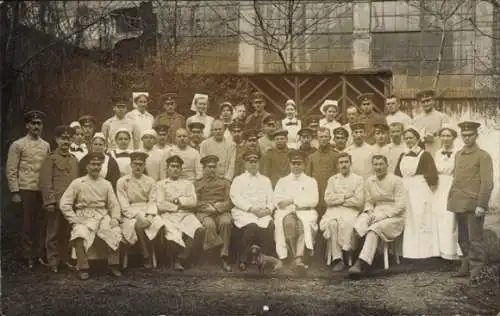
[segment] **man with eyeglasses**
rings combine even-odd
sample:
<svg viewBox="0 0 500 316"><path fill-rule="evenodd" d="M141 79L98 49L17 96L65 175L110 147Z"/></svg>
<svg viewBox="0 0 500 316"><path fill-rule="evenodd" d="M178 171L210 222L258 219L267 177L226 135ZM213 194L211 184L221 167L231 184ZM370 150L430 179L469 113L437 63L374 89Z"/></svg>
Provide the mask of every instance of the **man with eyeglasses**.
<svg viewBox="0 0 500 316"><path fill-rule="evenodd" d="M464 144L464 147L456 153L454 176L448 197L448 209L456 214L458 225L458 242L463 253L462 264L455 277L467 277L470 275L473 280L476 274L484 267L486 259L485 247L483 237L483 232L484 220L493 188L493 166L490 154L478 147L477 143L479 123L469 121L465 121L458 124Z"/></svg>
<svg viewBox="0 0 500 316"><path fill-rule="evenodd" d="M40 171L43 162L47 156L50 150L50 144L41 138L41 134L43 127L43 121L45 114L40 111L33 110L26 113L24 117L28 133L23 137L13 142L9 148L6 166L6 174L9 188L12 195L12 203L21 207L23 214L23 219L21 232L20 251L21 258L26 261L28 268L32 268L37 258L40 260L44 257L45 250L44 243L45 240L44 235L45 226L43 213L41 209L42 203L42 198L39 181Z"/></svg>

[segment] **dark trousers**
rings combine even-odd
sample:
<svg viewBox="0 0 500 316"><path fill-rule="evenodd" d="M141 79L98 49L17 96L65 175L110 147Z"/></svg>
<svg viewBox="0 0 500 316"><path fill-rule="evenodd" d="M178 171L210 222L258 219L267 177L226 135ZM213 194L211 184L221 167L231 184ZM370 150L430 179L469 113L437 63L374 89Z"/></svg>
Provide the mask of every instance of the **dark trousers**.
<svg viewBox="0 0 500 316"><path fill-rule="evenodd" d="M270 256L274 256L276 251L275 249L274 236L274 225L272 220L267 228L262 228L257 225L252 223L241 228L241 235L239 251L239 258L240 262L246 263L248 257L248 253L250 248L253 244L257 245L261 247L263 253Z"/></svg>
<svg viewBox="0 0 500 316"><path fill-rule="evenodd" d="M24 259L33 259L39 257L43 257L45 253L45 231L46 227L45 220L45 212L42 208L42 199L40 191L22 190L20 192L22 200L21 204L23 216L21 234L21 257Z"/></svg>
<svg viewBox="0 0 500 316"><path fill-rule="evenodd" d="M471 273L478 271L486 264L486 254L483 236L484 216L480 217L476 217L474 212L468 212L466 213L456 213L456 216L458 224L458 241L465 259L468 261Z"/></svg>
<svg viewBox="0 0 500 316"><path fill-rule="evenodd" d="M50 266L56 267L62 262L69 262L69 248L70 226L62 214L60 210L56 208L53 212L46 212L47 225L46 228L46 238L45 243L47 260Z"/></svg>

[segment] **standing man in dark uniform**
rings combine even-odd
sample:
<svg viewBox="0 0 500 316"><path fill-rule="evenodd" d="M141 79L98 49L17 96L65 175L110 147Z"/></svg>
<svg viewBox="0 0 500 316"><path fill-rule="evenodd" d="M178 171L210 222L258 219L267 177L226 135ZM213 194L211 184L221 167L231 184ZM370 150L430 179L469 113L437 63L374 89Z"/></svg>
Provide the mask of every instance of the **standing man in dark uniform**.
<svg viewBox="0 0 500 316"><path fill-rule="evenodd" d="M456 213L458 224L458 241L463 254L462 263L460 269L454 276L459 277L466 277L470 275L473 277L477 273L484 267L486 259L485 247L483 237L484 218L486 214L490 198L493 188L493 167L491 155L478 147L477 143L479 123L475 122L466 121L458 124L464 144L464 147L456 153L454 176L448 197L448 205L447 209Z"/></svg>
<svg viewBox="0 0 500 316"><path fill-rule="evenodd" d="M267 116L271 114L265 110L266 102L263 93L259 92L254 92L252 95L252 104L255 110L252 114L247 117L245 124L246 129L252 129L261 130L263 122L261 121Z"/></svg>
<svg viewBox="0 0 500 316"><path fill-rule="evenodd" d="M45 114L39 111L30 111L25 114L24 118L28 132L25 136L13 142L9 148L6 166L6 174L9 188L12 195L12 202L17 205L21 206L23 214L23 219L21 235L21 243L20 247L22 259L26 260L29 268L33 267L35 258L40 259L44 257L45 249L44 245L45 237L44 232L45 228L44 213L41 209L42 203L42 199L39 182L39 175L42 164L50 150L50 145L40 137L42 131Z"/></svg>
<svg viewBox="0 0 500 316"><path fill-rule="evenodd" d="M365 124L365 142L371 145L375 144L374 133L374 124L383 124L388 125L385 117L379 114L374 111L373 93L364 93L357 96L360 103L361 110L361 114L359 117L359 121Z"/></svg>
<svg viewBox="0 0 500 316"><path fill-rule="evenodd" d="M69 149L74 130L68 126L59 126L55 129L57 148L45 158L40 171L40 187L42 195L44 208L47 212L46 240L45 243L47 260L52 272L57 273L61 263L69 265L69 241L70 227L59 208L59 200L71 182L78 177L78 159L70 153Z"/></svg>
<svg viewBox="0 0 500 316"><path fill-rule="evenodd" d="M183 128L186 126L186 122L185 117L180 114L176 111L177 107L177 103L176 101L177 97L177 93L166 93L161 99L162 104L163 106L164 112L158 115L155 120L153 124L153 128L159 124L163 124L169 126L169 138L168 142L173 143L175 139L176 132L179 128Z"/></svg>
<svg viewBox="0 0 500 316"><path fill-rule="evenodd" d="M91 142L96 130L97 121L96 118L90 115L83 115L85 116L81 116L78 120L82 128L84 140L84 142L86 145L88 150L90 151Z"/></svg>
<svg viewBox="0 0 500 316"><path fill-rule="evenodd" d="M228 261L230 241L231 239L232 221L230 212L232 207L232 203L230 197L230 189L231 183L227 179L217 176L217 169L219 158L214 155L207 155L200 160L203 167L203 177L195 181L195 187L197 199L196 211L195 215L205 228L205 236L203 246L204 251L221 246L220 254L222 270L231 273L232 269Z"/></svg>
<svg viewBox="0 0 500 316"><path fill-rule="evenodd" d="M269 178L271 181L273 188L281 177L287 176L290 172L289 157L289 149L287 145L288 137L288 130L280 129L275 131L272 135L275 143L275 148L270 149L262 156L260 170L261 170L261 174Z"/></svg>
<svg viewBox="0 0 500 316"><path fill-rule="evenodd" d="M304 154L306 158L308 157L315 152L316 152L317 148L316 148L311 145L312 137L312 136L314 132L311 128L307 127L303 127L305 128L300 129L298 133L300 140L301 146L300 144L299 150Z"/></svg>

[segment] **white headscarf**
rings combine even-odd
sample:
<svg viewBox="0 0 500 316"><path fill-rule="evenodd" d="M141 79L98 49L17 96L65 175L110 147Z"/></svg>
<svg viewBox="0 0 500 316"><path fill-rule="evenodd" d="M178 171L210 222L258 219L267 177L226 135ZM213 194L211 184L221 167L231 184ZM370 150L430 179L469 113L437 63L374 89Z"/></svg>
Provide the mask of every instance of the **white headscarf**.
<svg viewBox="0 0 500 316"><path fill-rule="evenodd" d="M198 112L196 104L197 100L201 99L205 99L208 100L208 95L204 94L200 94L196 93L195 94L192 101L191 107L190 109L195 112Z"/></svg>
<svg viewBox="0 0 500 316"><path fill-rule="evenodd" d="M142 96L142 95L147 97L149 101L149 93L147 92L133 92L132 95L133 106L136 110L137 106L135 102L135 99L140 96Z"/></svg>
<svg viewBox="0 0 500 316"><path fill-rule="evenodd" d="M320 112L324 115L326 115L326 107L333 106L338 107L338 101L334 100L325 100L321 106L320 108Z"/></svg>

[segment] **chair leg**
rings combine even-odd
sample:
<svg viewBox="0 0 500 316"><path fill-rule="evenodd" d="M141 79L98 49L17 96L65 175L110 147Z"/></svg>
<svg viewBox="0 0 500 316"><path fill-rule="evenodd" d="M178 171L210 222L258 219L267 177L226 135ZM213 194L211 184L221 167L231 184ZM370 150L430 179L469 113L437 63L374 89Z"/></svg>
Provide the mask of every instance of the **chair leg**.
<svg viewBox="0 0 500 316"><path fill-rule="evenodd" d="M388 250L388 244L386 243L384 243L383 247L384 263L384 269L387 270L389 269L389 265Z"/></svg>
<svg viewBox="0 0 500 316"><path fill-rule="evenodd" d="M154 245L152 248L152 262L153 268L157 268L157 264L156 251Z"/></svg>
<svg viewBox="0 0 500 316"><path fill-rule="evenodd" d="M128 265L128 249L127 247L123 247L123 251L122 249L123 254L123 258L122 267L123 269L127 269Z"/></svg>

